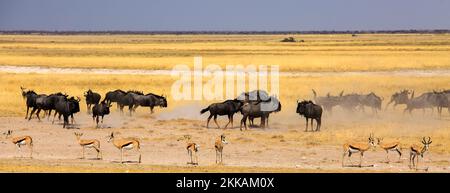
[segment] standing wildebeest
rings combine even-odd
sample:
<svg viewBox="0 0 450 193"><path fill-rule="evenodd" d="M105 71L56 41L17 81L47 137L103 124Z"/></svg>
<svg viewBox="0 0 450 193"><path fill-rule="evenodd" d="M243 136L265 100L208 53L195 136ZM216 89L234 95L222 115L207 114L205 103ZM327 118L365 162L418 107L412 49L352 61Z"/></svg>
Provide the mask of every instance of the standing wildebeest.
<svg viewBox="0 0 450 193"><path fill-rule="evenodd" d="M143 96L143 93L139 91L129 91L118 101L119 109L120 107L120 112L123 113L123 110L124 106L128 106L129 112L131 117L132 114L133 108L133 107L135 103L135 98L138 98L138 96Z"/></svg>
<svg viewBox="0 0 450 193"><path fill-rule="evenodd" d="M90 114L91 106L99 103L100 99L101 99L101 95L92 91L90 88L89 90L84 93L84 97L86 98L87 112L89 114Z"/></svg>
<svg viewBox="0 0 450 193"><path fill-rule="evenodd" d="M356 108L357 107L361 105L361 95L354 93L350 94L347 94L340 97L339 104L343 109L348 111L353 112Z"/></svg>
<svg viewBox="0 0 450 193"><path fill-rule="evenodd" d="M251 102L256 104L260 102L269 102L271 99L267 91L263 90L255 90L248 92L244 92L239 95L236 99L237 99L243 102L243 103L247 102ZM253 126L254 126L254 118L259 118L260 116L255 117L253 116L249 116L250 125ZM268 119L267 120L268 122Z"/></svg>
<svg viewBox="0 0 450 193"><path fill-rule="evenodd" d="M391 103L394 103L393 108L394 110L396 106L400 104L407 104L409 100L409 97L410 91L406 90L402 90L402 91L394 93L391 97L390 101L387 104L385 108L385 111Z"/></svg>
<svg viewBox="0 0 450 193"><path fill-rule="evenodd" d="M95 104L92 108L92 117L94 122L96 119L96 124L98 128L99 119L100 115L102 118L101 123L103 123L103 121L104 115L108 115L110 112L110 107L112 107L105 102L103 101L99 104Z"/></svg>
<svg viewBox="0 0 450 193"><path fill-rule="evenodd" d="M25 119L28 119L28 115L30 107L31 108L36 108L36 100L37 98L43 96L47 96L43 94L39 95L32 90L25 91L25 88L21 87L22 93L23 98L26 99L27 112L26 113Z"/></svg>
<svg viewBox="0 0 450 193"><path fill-rule="evenodd" d="M307 101L305 100L301 102L297 101L298 104L296 112L301 115L303 115L306 119L306 127L305 132L309 131L308 130L308 121L310 117L311 119L311 125L312 131L314 131L313 126L313 122L315 119L317 124L315 132L316 131L320 131L321 124L322 108L321 106L315 104L311 101Z"/></svg>
<svg viewBox="0 0 450 193"><path fill-rule="evenodd" d="M126 95L126 92L122 90L118 89L114 91L110 91L105 94L105 97L103 101L106 101L109 106L112 102L118 103L117 104L117 109L119 109L119 103L122 98L122 97Z"/></svg>
<svg viewBox="0 0 450 193"><path fill-rule="evenodd" d="M216 121L218 115L220 116L227 115L229 120L229 122L225 125L224 130L231 123L233 129L233 117L235 113L239 111L243 104L243 102L239 100L235 99L233 100L227 100L221 103L214 103L210 105L206 108L201 110L200 114L206 113L205 112L209 111L210 113L209 118L208 116L206 127L209 128L209 122L212 117L214 117L214 121L219 129L220 129L220 127L217 122L217 119Z"/></svg>
<svg viewBox="0 0 450 193"><path fill-rule="evenodd" d="M68 98L68 99L57 102L55 106L56 106L56 112L63 116L64 120L63 128L65 128L69 123L68 117L71 116L73 121L73 114L74 114L80 111L79 104L80 99L78 98L76 99L73 97Z"/></svg>
<svg viewBox="0 0 450 193"><path fill-rule="evenodd" d="M417 97L414 97L414 92L413 90L411 97L408 102L407 105L407 106L404 110L404 112L409 111L410 115L414 109L422 109L424 114L425 112L425 108L431 108L433 112L434 111L433 106L433 100L429 100L435 98L431 96L434 94L431 92L424 93L421 95Z"/></svg>
<svg viewBox="0 0 450 193"><path fill-rule="evenodd" d="M380 97L375 94L375 93L372 92L366 95L360 95L360 102L361 108L364 112L364 106L368 106L368 107L372 108L373 113L376 114L377 112L377 110L381 110L381 109L383 98Z"/></svg>
<svg viewBox="0 0 450 193"><path fill-rule="evenodd" d="M327 113L328 111L331 115L333 107L338 105L340 97L342 97L344 91L341 91L339 95L340 96L333 96L328 93L326 96L317 96L317 94L315 90L313 88L312 91L314 95L314 100L317 104L322 106Z"/></svg>
<svg viewBox="0 0 450 193"><path fill-rule="evenodd" d="M433 106L437 107L437 109L439 116L441 116L442 110L442 108L449 107L449 102L447 94L444 92L439 92L433 91L433 93L432 94L428 96L428 99Z"/></svg>
<svg viewBox="0 0 450 193"><path fill-rule="evenodd" d="M33 113L37 110L36 114L39 120L40 120L39 114L41 110L47 111L48 110L49 111L47 119L49 119L51 114L52 110L55 110L56 107L55 106L58 102L66 99L67 95L66 95L59 92L57 93L51 94L47 96L45 95L40 96L37 98L36 99L36 107L34 108L33 109L28 120L31 120Z"/></svg>
<svg viewBox="0 0 450 193"><path fill-rule="evenodd" d="M167 99L162 95L158 95L151 93L149 93L145 95L141 95L137 94L132 96L134 97L133 104L133 112L138 106L149 107L150 107L150 110L152 114L155 106L159 106L163 108L166 108L167 106Z"/></svg>
<svg viewBox="0 0 450 193"><path fill-rule="evenodd" d="M240 110L243 117L241 121L240 128L241 131L242 129L242 125L244 125L246 130L247 128L247 118L256 117L261 117L261 123L260 127L265 128L268 123L268 118L271 112L277 112L281 111L281 104L277 98L273 96L271 96L267 101L253 102L245 102L242 106Z"/></svg>

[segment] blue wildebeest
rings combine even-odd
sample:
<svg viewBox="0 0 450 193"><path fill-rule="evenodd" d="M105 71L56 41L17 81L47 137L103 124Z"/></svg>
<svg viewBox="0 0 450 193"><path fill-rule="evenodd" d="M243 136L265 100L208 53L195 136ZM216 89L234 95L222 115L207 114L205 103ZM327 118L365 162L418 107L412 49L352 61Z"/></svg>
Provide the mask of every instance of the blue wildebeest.
<svg viewBox="0 0 450 193"><path fill-rule="evenodd" d="M314 130L313 125L313 121L316 120L316 130L314 131L320 131L321 124L322 108L321 106L315 104L311 101L308 101L305 100L301 101L297 101L297 108L296 113L297 113L305 117L306 119L306 125L305 132L309 131L308 130L308 120L311 119L311 128L313 132Z"/></svg>
<svg viewBox="0 0 450 193"><path fill-rule="evenodd" d="M434 94L431 92L424 93L417 97L414 97L415 92L413 91L412 90L412 94L407 104L407 106L404 110L405 113L407 111L411 114L414 109L422 109L424 114L425 112L425 108L429 108L433 111L432 112L434 111L433 106L434 108L433 101L429 99L431 99L435 97L430 97Z"/></svg>
<svg viewBox="0 0 450 193"><path fill-rule="evenodd" d="M376 94L372 92L366 95L360 95L360 106L363 112L364 112L364 106L367 106L371 108L373 113L376 114L378 110L382 110L381 109L383 98L376 95Z"/></svg>
<svg viewBox="0 0 450 193"><path fill-rule="evenodd" d="M394 110L396 106L400 104L407 104L409 100L409 94L411 94L412 93L408 90L402 90L402 91L394 93L391 97L390 101L386 104L385 111L391 103L395 103L393 104L393 108Z"/></svg>
<svg viewBox="0 0 450 193"><path fill-rule="evenodd" d="M243 117L241 120L240 129L242 132L242 125L244 125L246 130L247 130L247 118L256 117L261 117L261 122L260 126L261 128L265 128L268 124L268 120L270 113L277 112L281 111L281 103L276 97L272 96L267 100L265 101L253 101L244 102L240 110Z"/></svg>
<svg viewBox="0 0 450 193"><path fill-rule="evenodd" d="M84 93L84 96L86 100L87 109L87 113L90 114L91 106L99 103L101 98L101 95L92 91L90 88L89 90Z"/></svg>
<svg viewBox="0 0 450 193"><path fill-rule="evenodd" d="M65 100L58 101L55 106L56 107L55 110L56 112L53 120L53 122L57 112L60 115L62 115L64 119L63 128L64 128L69 124L69 120L68 119L70 115L72 118L72 125L74 120L73 116L74 114L80 111L79 103L80 99L79 100L78 96L76 100L74 97L70 97Z"/></svg>
<svg viewBox="0 0 450 193"><path fill-rule="evenodd" d="M134 95L131 95L134 97L133 102L133 111L135 111L137 107L141 106L150 108L151 113L155 112L153 111L154 107L159 106L159 107L166 108L167 106L167 101L166 97L163 96L165 95L158 95L151 93L149 93L145 95L138 94Z"/></svg>
<svg viewBox="0 0 450 193"><path fill-rule="evenodd" d="M323 107L325 111L330 113L331 115L333 107L339 105L340 98L341 96L342 98L344 90L343 92L342 90L338 96L333 96L329 93L325 96L317 96L316 90L312 89L313 94L315 103Z"/></svg>
<svg viewBox="0 0 450 193"><path fill-rule="evenodd" d="M22 87L20 87L22 91L22 95L24 99L26 99L27 112L26 113L25 119L29 119L28 118L29 109L31 108L33 109L37 107L36 104L36 99L43 96L48 96L44 94L38 94L32 90L30 90L26 91L26 89ZM31 118L31 115L30 116Z"/></svg>
<svg viewBox="0 0 450 193"><path fill-rule="evenodd" d="M219 129L220 129L220 127L217 122L217 119L216 121L218 115L220 116L227 115L228 117L229 122L225 125L224 129L226 129L229 124L231 123L231 127L233 128L233 118L234 114L238 112L243 104L243 102L239 100L235 99L233 100L227 100L223 102L219 103L214 103L210 105L206 108L201 110L200 114L206 113L205 112L209 111L210 113L209 118L208 116L206 127L209 128L209 122L212 117L214 117L214 121Z"/></svg>
<svg viewBox="0 0 450 193"><path fill-rule="evenodd" d="M99 119L100 115L102 118L101 123L103 123L104 116L109 114L110 112L110 105L108 104L104 101L103 101L99 104L95 104L92 108L92 115L93 121L96 121L96 126L98 127Z"/></svg>
<svg viewBox="0 0 450 193"><path fill-rule="evenodd" d="M122 90L118 89L116 90L107 92L103 101L104 101L109 105L114 102L117 104L117 108L118 110L120 106L119 103L121 100L126 94L126 92Z"/></svg>
<svg viewBox="0 0 450 193"><path fill-rule="evenodd" d="M121 113L123 113L123 110L124 106L128 106L129 112L131 117L133 111L133 107L135 102L135 98L137 98L137 96L143 96L144 94L140 91L133 91L129 90L131 91L127 91L125 95L118 101L119 108Z"/></svg>
<svg viewBox="0 0 450 193"><path fill-rule="evenodd" d="M37 98L36 99L36 107L34 108L33 109L28 120L31 120L33 113L37 110L36 114L39 120L40 120L39 114L41 110L48 111L48 115L47 119L49 119L51 114L52 110L55 110L56 106L55 108L56 103L62 100L65 100L67 96L66 94L63 94L60 92L52 94L51 94L47 96L45 95L40 96Z"/></svg>

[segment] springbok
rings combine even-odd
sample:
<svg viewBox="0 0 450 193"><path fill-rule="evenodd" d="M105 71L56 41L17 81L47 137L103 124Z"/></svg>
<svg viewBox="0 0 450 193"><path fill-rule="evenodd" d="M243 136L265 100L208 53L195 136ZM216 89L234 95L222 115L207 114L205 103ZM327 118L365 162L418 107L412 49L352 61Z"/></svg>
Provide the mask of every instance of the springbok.
<svg viewBox="0 0 450 193"><path fill-rule="evenodd" d="M220 163L223 163L222 155L223 151L223 148L225 144L229 144L228 143L225 138L225 136L223 133L215 142L216 158L216 164L219 163L218 160L219 156L220 158Z"/></svg>
<svg viewBox="0 0 450 193"><path fill-rule="evenodd" d="M411 145L410 150L409 166L411 170L413 168L417 170L419 161L419 155L423 158L424 153L429 150L429 145L432 143L431 138L432 137L428 137L428 140L425 140L425 137L423 137L422 142L423 146L422 147L418 145L414 144L415 145ZM414 163L414 161L416 158L417 157L416 163ZM412 162L412 166L411 168L411 164Z"/></svg>
<svg viewBox="0 0 450 193"><path fill-rule="evenodd" d="M184 136L178 139L177 141L184 140L186 140L186 147L188 155L189 156L191 161L189 162L187 162L187 164L198 165L198 158L197 154L199 150L200 146L197 144L191 141L191 136L189 135L184 135ZM194 156L195 158L194 160L193 158ZM194 161L195 160L195 163Z"/></svg>
<svg viewBox="0 0 450 193"><path fill-rule="evenodd" d="M25 145L29 147L30 151L30 158L32 158L33 150L33 142L32 137L28 136L20 136L12 137L12 136L13 131L11 130L6 131L8 132L2 133L7 136L4 138L9 139L7 138L11 137L13 138L11 140L14 145L18 148L19 152L21 151L21 146L23 146Z"/></svg>
<svg viewBox="0 0 450 193"><path fill-rule="evenodd" d="M363 155L364 157L364 152L368 150L372 147L376 147L375 141L372 134L371 133L368 139L368 144L352 142L350 143L345 143L343 146L344 149L342 161L342 167L344 167L344 159L347 154L349 158L349 160L353 153L360 153L360 161L358 166L361 167L362 161Z"/></svg>
<svg viewBox="0 0 450 193"><path fill-rule="evenodd" d="M386 151L386 162L388 163L390 162L389 157L389 151L396 151L399 155L399 161L400 161L402 154L400 144L401 143L397 141L395 142L387 143L383 143L383 138L377 138L377 145L379 146Z"/></svg>
<svg viewBox="0 0 450 193"><path fill-rule="evenodd" d="M79 144L82 148L82 159L85 159L85 148L93 148L96 150L97 154L97 159L102 159L102 154L100 148L100 141L96 139L91 139L87 140L85 139L81 139L81 137L83 134L84 133L80 133L74 132L74 136L75 135L77 140ZM100 154L100 158L99 156Z"/></svg>
<svg viewBox="0 0 450 193"><path fill-rule="evenodd" d="M121 163L123 163L123 152L124 148L126 150L136 149L137 150L139 154L139 158L138 163L141 163L141 156L140 147L140 143L139 141L135 139L119 138L115 138L114 134L112 131L109 137L108 142L111 142L112 140L113 145L119 149L121 153Z"/></svg>

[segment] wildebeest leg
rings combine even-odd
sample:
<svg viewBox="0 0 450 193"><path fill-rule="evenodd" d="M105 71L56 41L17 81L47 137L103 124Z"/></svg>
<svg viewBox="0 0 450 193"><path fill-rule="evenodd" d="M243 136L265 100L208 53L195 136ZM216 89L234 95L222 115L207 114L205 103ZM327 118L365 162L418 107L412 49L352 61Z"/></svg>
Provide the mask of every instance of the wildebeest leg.
<svg viewBox="0 0 450 193"><path fill-rule="evenodd" d="M220 128L220 127L218 123L217 122L217 115L218 114L214 115L214 121L218 128L219 130Z"/></svg>
<svg viewBox="0 0 450 193"><path fill-rule="evenodd" d="M321 123L321 118L319 117L320 118L316 119L317 126L316 131L320 131Z"/></svg>
<svg viewBox="0 0 450 193"><path fill-rule="evenodd" d="M73 123L75 122L73 114L71 114L71 124L75 124Z"/></svg>
<svg viewBox="0 0 450 193"><path fill-rule="evenodd" d="M267 118L263 115L262 114L261 119L260 127L264 129L265 127L266 119L264 118Z"/></svg>
<svg viewBox="0 0 450 193"><path fill-rule="evenodd" d="M90 106L91 105L87 104L87 114L90 114Z"/></svg>
<svg viewBox="0 0 450 193"><path fill-rule="evenodd" d="M313 124L314 120L315 119L311 118L311 128L313 132L314 130ZM317 124L316 123L316 125L317 125Z"/></svg>
<svg viewBox="0 0 450 193"><path fill-rule="evenodd" d="M34 106L29 116L28 120L31 120L32 116L36 110L36 109Z"/></svg>
<svg viewBox="0 0 450 193"><path fill-rule="evenodd" d="M96 119L96 127L98 127L99 120L99 116L97 116Z"/></svg>
<svg viewBox="0 0 450 193"><path fill-rule="evenodd" d="M103 123L104 115L102 115L102 119L101 123Z"/></svg>
<svg viewBox="0 0 450 193"><path fill-rule="evenodd" d="M309 131L308 130L308 118L306 118L306 127L305 132Z"/></svg>
<svg viewBox="0 0 450 193"><path fill-rule="evenodd" d="M38 109L38 111L36 113L38 120L41 121L39 115L39 114L41 110L42 109Z"/></svg>
<svg viewBox="0 0 450 193"><path fill-rule="evenodd" d="M241 120L240 129L242 132L242 125L244 124L245 129L247 130L246 121L248 115L243 115L243 118Z"/></svg>
<svg viewBox="0 0 450 193"><path fill-rule="evenodd" d="M208 116L206 127L209 128L209 124L211 117L212 119L213 114L210 114L209 118Z"/></svg>
<svg viewBox="0 0 450 193"><path fill-rule="evenodd" d="M229 124L230 124L232 115L228 114L228 118L229 122L225 125L224 129L226 129Z"/></svg>
<svg viewBox="0 0 450 193"><path fill-rule="evenodd" d="M152 115L154 111L153 110L154 106L152 106L150 107L151 113Z"/></svg>
<svg viewBox="0 0 450 193"><path fill-rule="evenodd" d="M129 105L128 109L129 109L130 116L132 116L132 111L133 105L131 105L133 104Z"/></svg>
<svg viewBox="0 0 450 193"><path fill-rule="evenodd" d="M52 122L53 125L54 123L54 122L57 112L55 110L54 116Z"/></svg>
<svg viewBox="0 0 450 193"><path fill-rule="evenodd" d="M31 107L27 106L27 110L25 118L26 120L28 118L29 108Z"/></svg>

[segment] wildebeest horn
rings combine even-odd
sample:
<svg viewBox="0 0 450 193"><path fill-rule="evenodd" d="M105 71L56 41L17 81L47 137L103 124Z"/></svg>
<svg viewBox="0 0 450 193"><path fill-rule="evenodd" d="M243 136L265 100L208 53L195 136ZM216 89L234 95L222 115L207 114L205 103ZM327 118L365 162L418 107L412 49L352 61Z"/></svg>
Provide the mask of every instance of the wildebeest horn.
<svg viewBox="0 0 450 193"><path fill-rule="evenodd" d="M78 97L76 97L78 102L82 101L81 100L80 97L76 96Z"/></svg>
<svg viewBox="0 0 450 193"><path fill-rule="evenodd" d="M297 103L299 103L299 100L297 100Z"/></svg>
<svg viewBox="0 0 450 193"><path fill-rule="evenodd" d="M21 86L22 87L20 87L23 92L25 90L25 88Z"/></svg>

